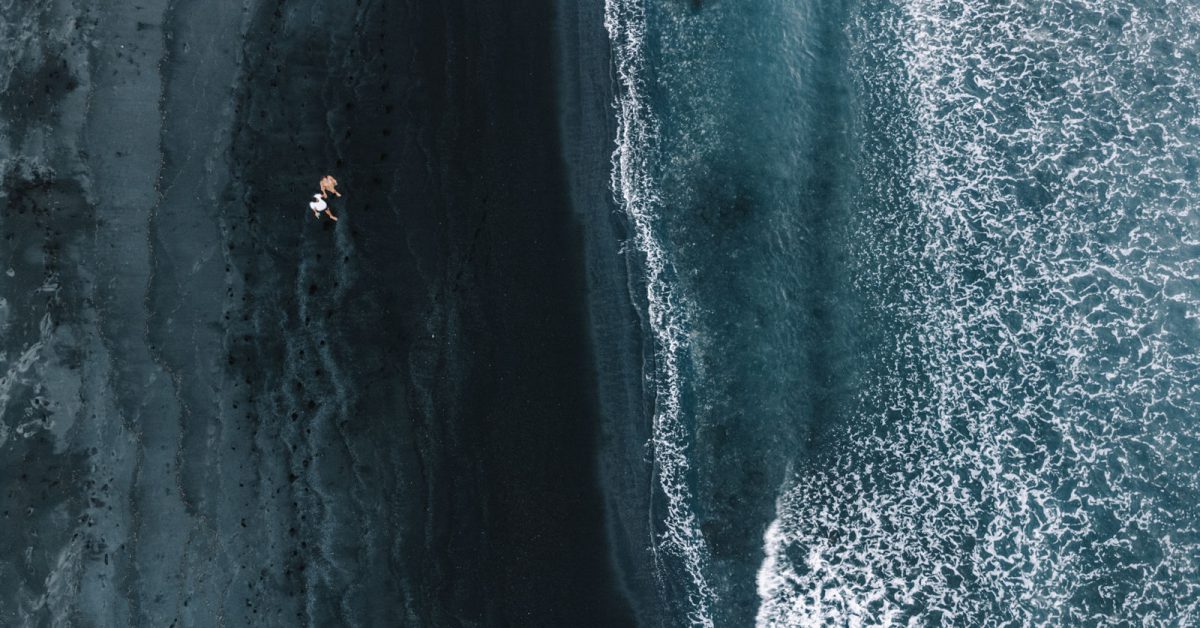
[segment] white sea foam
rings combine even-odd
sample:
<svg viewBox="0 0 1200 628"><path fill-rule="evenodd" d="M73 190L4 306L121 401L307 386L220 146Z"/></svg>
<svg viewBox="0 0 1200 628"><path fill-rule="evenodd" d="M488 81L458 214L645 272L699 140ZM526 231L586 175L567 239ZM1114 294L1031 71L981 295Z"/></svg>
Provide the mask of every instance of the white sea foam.
<svg viewBox="0 0 1200 628"><path fill-rule="evenodd" d="M641 0L605 0L605 24L611 42L619 80L616 100L617 138L612 160L612 188L634 228L634 243L644 259L649 320L656 344L655 403L652 446L657 476L667 504L661 549L680 561L689 578L688 586L689 620L693 625L713 626L711 610L716 598L705 576L708 551L691 506L691 495L687 481L688 466L688 434L681 417L680 356L686 345L686 309L670 281L670 262L655 233L659 201L650 164L656 152L657 123L644 94L644 72L645 12ZM660 574L671 573L658 556Z"/></svg>
<svg viewBox="0 0 1200 628"><path fill-rule="evenodd" d="M765 558L759 573L759 626L928 624L974 625L1189 624L1200 618L1200 428L1195 419L1200 409L1200 265L1197 167L1200 12L1188 3L1164 2L1143 8L1128 2L989 3L957 0L911 0L852 24L861 101L872 103L871 90L887 91L908 123L887 129L903 167L887 170L864 154L858 167L873 189L904 193L871 200L878 215L861 217L862 245L863 289L891 288L875 304L901 323L890 352L897 357L862 394L864 412L825 457L803 467L778 502L778 517L764 537ZM905 270L890 279L872 268ZM862 110L867 125L880 111Z"/></svg>

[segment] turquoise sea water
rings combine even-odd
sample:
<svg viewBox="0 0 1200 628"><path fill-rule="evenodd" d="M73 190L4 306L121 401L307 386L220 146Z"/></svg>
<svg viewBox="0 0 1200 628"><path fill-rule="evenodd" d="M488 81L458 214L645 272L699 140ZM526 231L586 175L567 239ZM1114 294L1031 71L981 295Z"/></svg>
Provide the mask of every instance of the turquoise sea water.
<svg viewBox="0 0 1200 628"><path fill-rule="evenodd" d="M632 226L632 246L644 275L654 359L646 366L654 383L655 551L666 591L680 602L680 617L698 625L927 624L1185 624L1196 621L1200 596L1200 357L1199 183L1200 7L1186 2L1090 2L999 3L926 0L899 2L660 2L607 0L607 24L619 73L613 189Z"/></svg>

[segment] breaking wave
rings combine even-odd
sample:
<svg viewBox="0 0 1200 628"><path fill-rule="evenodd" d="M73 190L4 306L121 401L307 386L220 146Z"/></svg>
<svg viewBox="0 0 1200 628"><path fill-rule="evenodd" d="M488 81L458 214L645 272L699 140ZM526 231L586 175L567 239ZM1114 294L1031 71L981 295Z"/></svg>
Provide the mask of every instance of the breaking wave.
<svg viewBox="0 0 1200 628"><path fill-rule="evenodd" d="M1200 238L1198 230L1200 11L1188 3L1074 2L1032 3L911 0L894 7L865 5L849 27L859 127L889 139L889 152L872 144L857 151L855 167L865 184L858 203L860 286L879 315L894 322L888 358L861 394L861 412L818 454L798 465L793 484L778 498L778 518L764 535L765 557L758 576L759 626L928 624L940 621L958 625L1173 623L1200 616L1200 424Z"/></svg>

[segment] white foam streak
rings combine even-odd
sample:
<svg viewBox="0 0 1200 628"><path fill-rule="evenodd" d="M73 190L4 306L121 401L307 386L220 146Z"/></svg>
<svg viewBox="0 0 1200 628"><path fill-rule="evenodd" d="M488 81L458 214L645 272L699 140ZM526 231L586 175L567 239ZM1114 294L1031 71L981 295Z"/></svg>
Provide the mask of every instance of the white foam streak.
<svg viewBox="0 0 1200 628"><path fill-rule="evenodd" d="M694 625L713 627L711 610L716 598L704 575L708 549L695 521L687 479L689 464L687 453L688 436L682 420L679 359L686 343L686 309L669 281L669 261L656 236L655 221L660 204L649 163L656 150L657 124L643 92L644 70L645 12L640 0L605 0L605 24L612 45L619 81L616 100L617 138L612 160L612 188L634 227L634 244L644 258L649 320L656 344L655 408L652 445L659 486L666 498L665 530L661 548L681 561L690 581L688 589L689 621ZM659 557L660 573L665 572Z"/></svg>

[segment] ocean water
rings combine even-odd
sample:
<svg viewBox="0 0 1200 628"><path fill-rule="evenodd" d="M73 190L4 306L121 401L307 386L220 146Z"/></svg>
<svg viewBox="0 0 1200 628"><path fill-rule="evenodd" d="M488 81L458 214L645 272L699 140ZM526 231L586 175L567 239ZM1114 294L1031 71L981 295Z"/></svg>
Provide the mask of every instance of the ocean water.
<svg viewBox="0 0 1200 628"><path fill-rule="evenodd" d="M1188 2L1052 1L755 2L606 0L606 23L617 71L612 190L630 227L628 249L644 295L652 422L654 557L664 597L676 603L673 622L697 625L1029 625L1190 624L1200 615L1200 357L1199 182L1200 7Z"/></svg>

